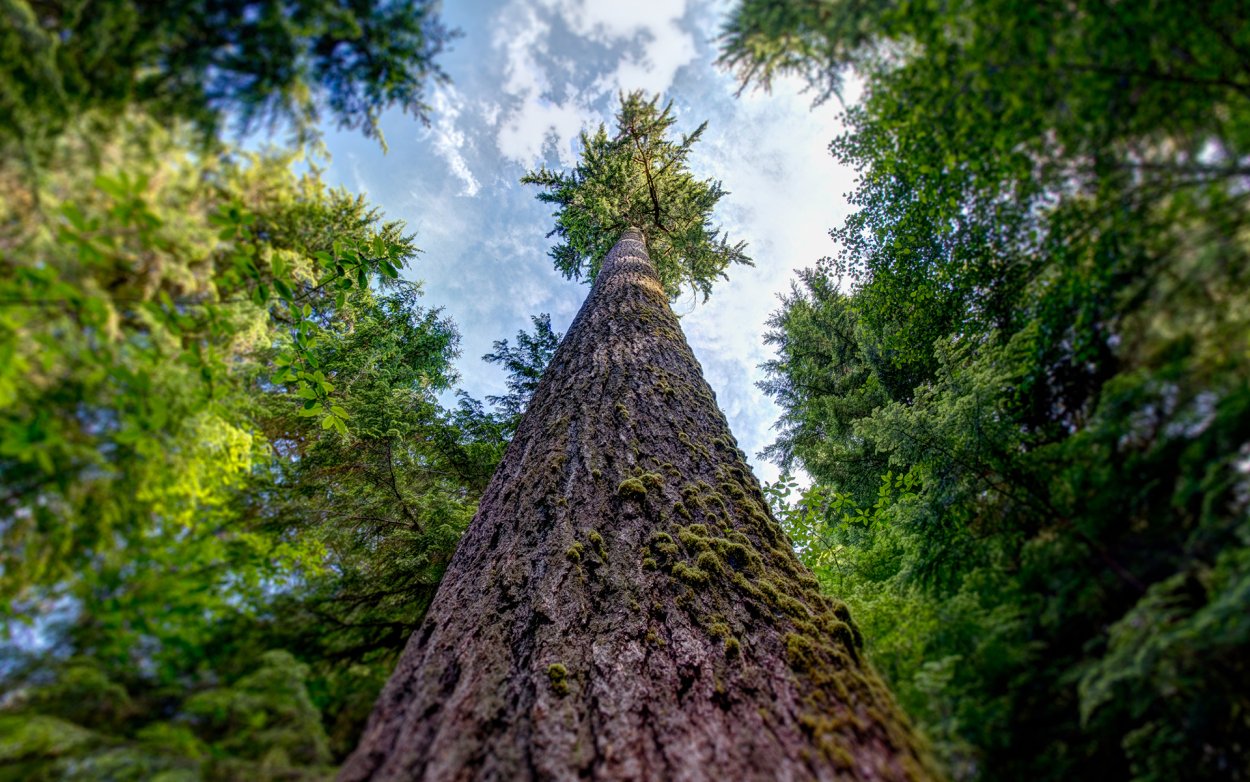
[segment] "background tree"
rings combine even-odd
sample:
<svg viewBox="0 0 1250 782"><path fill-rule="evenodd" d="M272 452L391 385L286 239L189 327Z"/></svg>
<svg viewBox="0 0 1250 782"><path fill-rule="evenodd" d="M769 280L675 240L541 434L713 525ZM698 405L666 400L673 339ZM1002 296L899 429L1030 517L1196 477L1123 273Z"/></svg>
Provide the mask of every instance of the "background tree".
<svg viewBox="0 0 1250 782"><path fill-rule="evenodd" d="M478 446L434 397L454 381L455 330L438 312L421 308L416 287L397 278L415 249L398 224L386 222L362 200L292 173L287 155L218 157L190 153L183 137L132 116L110 140L63 134L36 200L22 171L4 167L4 254L0 264L0 393L0 462L4 627L0 759L15 779L62 778L73 773L134 779L172 771L208 778L294 778L323 775L354 739L394 656L416 623L493 467L497 444ZM55 211L27 209L37 200Z"/></svg>
<svg viewBox="0 0 1250 782"><path fill-rule="evenodd" d="M510 346L507 338L493 342L493 352L482 357L485 362L502 365L508 372L507 386L509 392L502 396L486 396L487 401L498 409L506 421L508 430L514 432L563 335L553 332L549 313L530 317L534 327L533 334L522 331L516 333L516 347Z"/></svg>
<svg viewBox="0 0 1250 782"><path fill-rule="evenodd" d="M957 776L997 779L1250 777L1245 659L1250 623L1230 612L1248 585L1244 456L1249 438L1246 331L1249 308L1244 161L1250 149L1250 91L1245 80L1246 10L1236 3L1042 6L995 0L940 7L921 4L746 3L728 23L723 60L749 82L797 72L825 96L851 68L865 81L864 101L848 110L833 153L862 172L852 218L834 231L839 253L809 273L772 323L779 355L766 386L785 407L785 431L773 453L804 467L819 483L787 513L825 583L846 596L903 701L926 726Z"/></svg>
<svg viewBox="0 0 1250 782"><path fill-rule="evenodd" d="M296 176L296 153L243 154L220 142L227 121L241 131L280 124L307 141L325 118L376 136L379 113L393 104L424 118L423 90L443 77L434 60L450 37L427 2L114 4L8 3L0 43L0 391L0 621L0 779L108 778L322 779L347 748L454 545L502 448L497 432L465 413L440 409L434 396L454 383L455 329L439 312L421 307L418 287L399 278L416 251L412 238L359 198L324 187L315 169Z"/></svg>
<svg viewBox="0 0 1250 782"><path fill-rule="evenodd" d="M425 0L304 0L282 3L265 0L202 0L174 4L141 0L88 6L74 0L14 0L5 5L0 44L0 140L7 148L15 144L37 158L48 141L85 112L96 111L105 122L137 104L152 117L189 119L210 139L230 120L244 131L262 124L284 124L301 136L312 134L322 119L378 137L380 112L393 105L423 120L428 109L423 97L430 82L445 79L435 60L452 36L436 17L436 3Z"/></svg>
<svg viewBox="0 0 1250 782"><path fill-rule="evenodd" d="M685 165L691 148L705 130L706 122L676 142L667 138L675 121L671 101L661 108L658 95L647 101L641 91L621 95L615 133L610 137L602 124L594 134L581 133L582 152L578 165L570 172L554 172L544 167L521 178L522 183L540 186L539 200L557 205L556 225L550 234L562 241L550 251L556 267L566 278L595 280L608 251L626 228L636 227L644 232L661 282L669 297L676 297L684 284L707 298L716 279L727 278L726 269L732 264L751 264L743 242L733 243L711 223L712 208L726 194L717 180L697 180Z"/></svg>

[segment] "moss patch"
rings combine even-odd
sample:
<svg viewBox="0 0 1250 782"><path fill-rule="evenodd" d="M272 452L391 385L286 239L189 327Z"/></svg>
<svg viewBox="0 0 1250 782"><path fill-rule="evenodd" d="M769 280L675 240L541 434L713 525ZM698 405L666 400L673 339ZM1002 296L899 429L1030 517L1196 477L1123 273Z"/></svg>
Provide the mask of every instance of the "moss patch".
<svg viewBox="0 0 1250 782"><path fill-rule="evenodd" d="M561 663L554 663L548 666L547 671L548 678L551 689L556 695L563 696L567 695L571 689L568 682L568 669Z"/></svg>
<svg viewBox="0 0 1250 782"><path fill-rule="evenodd" d="M596 554L606 563L608 559L608 553L606 548L604 539L600 533L593 529L586 531L586 539L594 548Z"/></svg>
<svg viewBox="0 0 1250 782"><path fill-rule="evenodd" d="M650 537L648 541L648 545L658 561L665 562L670 562L680 555L680 549L674 541L672 537L666 533L660 532L654 532Z"/></svg>
<svg viewBox="0 0 1250 782"><path fill-rule="evenodd" d="M693 567L684 562L678 562L673 565L672 570L673 576L689 584L700 587L705 586L710 582L710 575L705 571L697 567Z"/></svg>
<svg viewBox="0 0 1250 782"><path fill-rule="evenodd" d="M618 485L617 490L618 495L624 497L635 497L640 498L644 497L649 493L646 484L638 478L627 478Z"/></svg>
<svg viewBox="0 0 1250 782"><path fill-rule="evenodd" d="M759 620L780 630L781 652L789 665L801 698L799 724L811 737L816 752L838 767L847 762L850 732L885 732L880 738L900 750L903 766L917 777L929 776L919 755L912 755L915 744L882 681L861 659L862 638L845 605L823 594L819 582L802 566L755 491L749 490L741 468L726 468L715 488L701 481L684 485L671 519L680 523L649 537L643 563L670 574L676 591L675 602L709 637L720 640L726 661L741 659L744 653L739 624ZM709 597L721 592L714 583L723 582L738 596L725 615L708 612L718 602ZM741 615L738 605L758 619L752 621ZM733 446L729 441L718 444L722 449Z"/></svg>
<svg viewBox="0 0 1250 782"><path fill-rule="evenodd" d="M617 495L624 497L644 498L648 493L649 487L659 487L663 485L663 477L656 473L643 473L643 474L627 478L620 483L617 488Z"/></svg>

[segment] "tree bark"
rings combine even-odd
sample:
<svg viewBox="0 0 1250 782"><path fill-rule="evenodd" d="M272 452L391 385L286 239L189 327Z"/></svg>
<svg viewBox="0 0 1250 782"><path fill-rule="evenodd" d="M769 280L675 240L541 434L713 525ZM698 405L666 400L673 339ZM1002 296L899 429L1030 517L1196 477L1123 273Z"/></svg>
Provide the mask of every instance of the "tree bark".
<svg viewBox="0 0 1250 782"><path fill-rule="evenodd" d="M881 681L862 658L861 639L844 605L823 595L775 522L669 305L638 231L630 228L610 253L587 299L551 362L419 629L412 638L377 704L359 746L341 772L340 780L703 780L910 779L930 777L913 736Z"/></svg>

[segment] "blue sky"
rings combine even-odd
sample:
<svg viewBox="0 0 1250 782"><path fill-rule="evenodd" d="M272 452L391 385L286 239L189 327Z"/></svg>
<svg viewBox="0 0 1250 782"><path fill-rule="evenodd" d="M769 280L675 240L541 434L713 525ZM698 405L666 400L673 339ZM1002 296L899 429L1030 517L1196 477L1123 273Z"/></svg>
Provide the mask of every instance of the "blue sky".
<svg viewBox="0 0 1250 782"><path fill-rule="evenodd" d="M716 39L729 3L694 0L461 0L444 4L443 19L464 34L441 61L452 82L432 94L433 120L429 128L396 112L382 118L389 153L355 134L330 133L327 181L365 193L391 217L406 220L424 253L409 273L424 281L427 305L443 306L461 330L463 355L457 363L465 390L477 397L504 391L503 371L480 360L493 341L530 327L529 315L549 311L555 329L565 331L587 292L586 285L561 278L547 257L552 210L517 182L524 172L541 164L568 167L576 160L578 131L611 119L619 90L643 89L673 99L680 131L690 131L705 119L709 128L691 156L691 167L698 176L720 179L728 191L715 216L733 240L745 240L757 267L733 269L705 304L686 297L673 303L687 337L743 450L762 479L773 479L778 471L754 455L771 441L778 410L754 385L763 376L757 366L771 355L762 340L766 320L797 270L834 251L827 231L845 218L854 175L831 159L826 146L838 132L836 103L813 108L796 83L779 83L770 94L751 92L736 98L733 78L715 67Z"/></svg>

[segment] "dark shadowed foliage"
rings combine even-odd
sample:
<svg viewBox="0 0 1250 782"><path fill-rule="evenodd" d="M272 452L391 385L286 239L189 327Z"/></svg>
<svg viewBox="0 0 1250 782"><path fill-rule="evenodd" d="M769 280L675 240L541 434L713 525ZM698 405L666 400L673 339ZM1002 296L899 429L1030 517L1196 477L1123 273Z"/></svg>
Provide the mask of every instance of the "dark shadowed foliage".
<svg viewBox="0 0 1250 782"><path fill-rule="evenodd" d="M864 101L846 111L847 131L833 142L833 154L862 173L852 200L858 211L834 231L839 253L808 272L772 323L777 355L765 386L784 407L782 435L769 455L807 470L817 483L786 515L821 578L856 607L869 644L908 708L921 720L957 777L993 779L1250 778L1250 693L1246 686L1250 537L1246 459L1250 449L1250 297L1246 158L1250 153L1250 28L1244 3L1043 4L988 0L958 4L742 2L726 30L724 59L747 83L797 73L826 95L852 67L865 79Z"/></svg>

